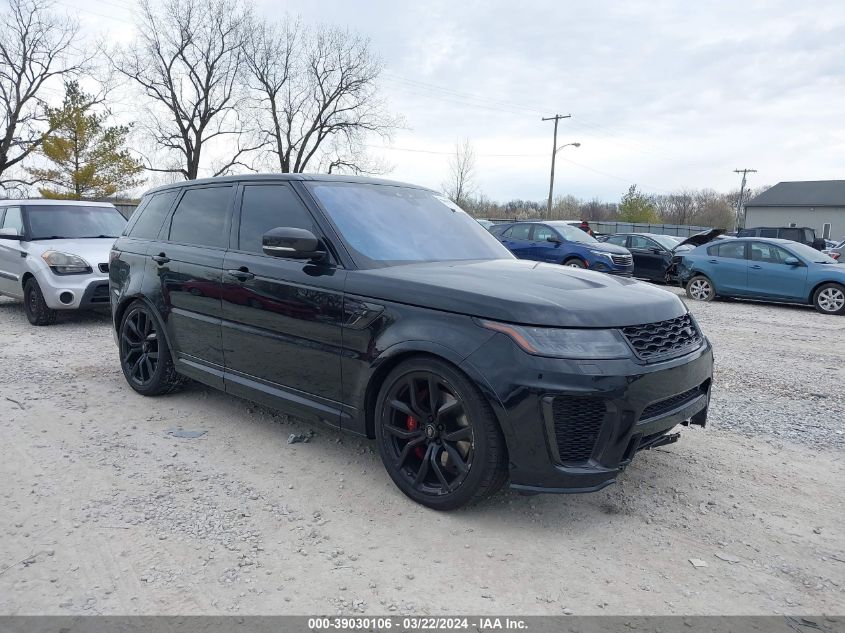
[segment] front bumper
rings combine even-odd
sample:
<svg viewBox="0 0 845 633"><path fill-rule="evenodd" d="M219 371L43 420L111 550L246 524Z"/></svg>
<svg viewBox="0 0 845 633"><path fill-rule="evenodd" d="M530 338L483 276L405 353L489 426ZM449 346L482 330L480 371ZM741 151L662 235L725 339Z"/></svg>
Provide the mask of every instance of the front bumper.
<svg viewBox="0 0 845 633"><path fill-rule="evenodd" d="M601 259L597 261L588 262L588 269L609 274L620 276L631 277L633 276L634 268L633 264L626 266L621 266L606 260Z"/></svg>
<svg viewBox="0 0 845 633"><path fill-rule="evenodd" d="M572 361L531 356L520 349L504 334L498 334L465 361L465 370L483 378L486 394L498 417L506 439L510 464L511 488L532 492L586 492L598 490L614 482L618 474L626 468L638 450L677 440L670 432L678 424L706 424L714 359L708 341L694 352L670 360L646 365L633 360L591 361Z"/></svg>
<svg viewBox="0 0 845 633"><path fill-rule="evenodd" d="M109 308L109 282L107 274L99 273L80 275L56 275L47 269L36 272L36 277L46 303L49 308L57 310L67 310L105 308Z"/></svg>

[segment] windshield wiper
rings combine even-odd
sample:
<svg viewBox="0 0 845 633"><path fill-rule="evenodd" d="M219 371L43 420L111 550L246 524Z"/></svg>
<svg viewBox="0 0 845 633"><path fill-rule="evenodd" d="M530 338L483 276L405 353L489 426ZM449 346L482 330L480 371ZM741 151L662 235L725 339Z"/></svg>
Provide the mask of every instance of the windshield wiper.
<svg viewBox="0 0 845 633"><path fill-rule="evenodd" d="M80 236L72 239L91 239L108 238L115 239L119 236L117 236L101 234L100 235L92 236Z"/></svg>
<svg viewBox="0 0 845 633"><path fill-rule="evenodd" d="M48 240L64 239L68 239L68 238L64 236L52 235L54 236L37 237L33 238L33 241Z"/></svg>

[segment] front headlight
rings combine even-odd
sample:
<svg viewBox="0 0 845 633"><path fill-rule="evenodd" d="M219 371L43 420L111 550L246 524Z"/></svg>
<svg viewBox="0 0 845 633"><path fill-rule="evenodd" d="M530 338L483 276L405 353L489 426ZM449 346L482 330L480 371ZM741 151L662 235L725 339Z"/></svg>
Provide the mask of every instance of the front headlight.
<svg viewBox="0 0 845 633"><path fill-rule="evenodd" d="M597 256L603 256L611 260L612 262L612 258L611 254L605 251L594 250L590 250L591 253Z"/></svg>
<svg viewBox="0 0 845 633"><path fill-rule="evenodd" d="M77 255L56 251L49 250L42 254L42 258L48 265L54 273L58 275L87 274L92 272L92 269L86 261Z"/></svg>
<svg viewBox="0 0 845 633"><path fill-rule="evenodd" d="M615 359L631 357L631 351L620 332L613 329L588 329L546 328L515 325L492 321L480 320L481 325L488 329L506 334L524 350L530 354L547 357L571 359Z"/></svg>

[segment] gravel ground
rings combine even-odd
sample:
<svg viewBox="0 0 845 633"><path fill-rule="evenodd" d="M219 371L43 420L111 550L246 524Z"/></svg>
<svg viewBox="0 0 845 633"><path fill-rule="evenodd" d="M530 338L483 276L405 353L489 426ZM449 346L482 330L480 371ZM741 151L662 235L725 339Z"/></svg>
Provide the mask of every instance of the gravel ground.
<svg viewBox="0 0 845 633"><path fill-rule="evenodd" d="M714 614L842 613L845 609L845 496L842 425L845 319L819 316L810 309L732 302L690 305L716 347L717 372L710 424L706 430L687 429L677 444L641 453L615 486L590 495L524 497L505 490L482 506L443 515L412 504L391 484L370 442L316 427L195 384L180 393L150 400L129 390L118 367L107 316L67 315L51 328L30 328L19 304L0 299L0 496L0 614L311 614L315 613ZM174 428L206 431L201 437L183 440L166 433ZM309 443L287 444L289 433L317 432Z"/></svg>

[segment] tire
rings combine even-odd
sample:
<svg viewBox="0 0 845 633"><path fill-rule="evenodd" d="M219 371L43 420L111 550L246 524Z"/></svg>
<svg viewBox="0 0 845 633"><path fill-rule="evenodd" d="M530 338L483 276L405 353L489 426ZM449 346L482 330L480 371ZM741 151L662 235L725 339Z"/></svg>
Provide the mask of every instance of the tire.
<svg viewBox="0 0 845 633"><path fill-rule="evenodd" d="M435 358L419 357L403 362L391 371L380 389L375 408L375 431L381 457L389 476L405 495L420 504L436 510L453 510L488 498L498 491L508 478L507 454L503 436L491 408L475 385L461 372L448 363Z"/></svg>
<svg viewBox="0 0 845 633"><path fill-rule="evenodd" d="M826 283L819 287L815 292L813 296L813 304L817 311L823 314L832 315L840 315L845 314L845 286L835 283Z"/></svg>
<svg viewBox="0 0 845 633"><path fill-rule="evenodd" d="M50 325L55 323L58 315L58 311L52 309L47 306L42 292L37 282L34 278L30 278L26 283L24 289L24 302L25 312L28 320L32 325L39 326L43 326Z"/></svg>
<svg viewBox="0 0 845 633"><path fill-rule="evenodd" d="M570 267L583 269L586 268L585 263L581 260L577 258L571 258L564 261L562 265Z"/></svg>
<svg viewBox="0 0 845 633"><path fill-rule="evenodd" d="M118 335L120 362L125 377L130 386L138 393L145 396L155 396L173 392L185 383L185 378L176 372L174 364L160 320L147 305L137 300L127 310L122 319Z"/></svg>
<svg viewBox="0 0 845 633"><path fill-rule="evenodd" d="M690 279L686 286L686 294L690 299L707 302L712 301L715 297L715 290L711 281L705 275L696 275Z"/></svg>

